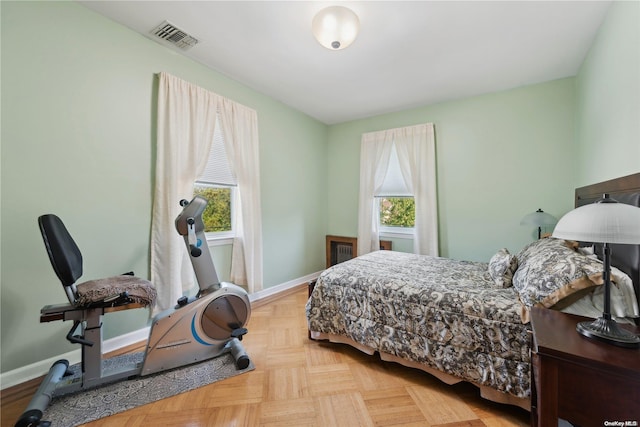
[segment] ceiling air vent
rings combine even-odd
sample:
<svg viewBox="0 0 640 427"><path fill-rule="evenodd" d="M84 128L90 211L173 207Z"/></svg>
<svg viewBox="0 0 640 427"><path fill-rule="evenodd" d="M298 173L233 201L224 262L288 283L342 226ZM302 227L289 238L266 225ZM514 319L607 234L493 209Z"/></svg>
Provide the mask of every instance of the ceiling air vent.
<svg viewBox="0 0 640 427"><path fill-rule="evenodd" d="M187 50L194 46L198 43L198 40L167 21L165 21L151 31L151 34L183 50Z"/></svg>

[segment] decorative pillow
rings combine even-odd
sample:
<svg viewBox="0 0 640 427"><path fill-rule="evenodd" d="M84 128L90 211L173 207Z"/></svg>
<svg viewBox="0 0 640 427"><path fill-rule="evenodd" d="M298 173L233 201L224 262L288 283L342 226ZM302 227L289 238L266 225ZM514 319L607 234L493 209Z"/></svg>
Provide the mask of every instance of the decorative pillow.
<svg viewBox="0 0 640 427"><path fill-rule="evenodd" d="M583 296L583 292L588 292L592 287L603 284L602 274L603 266L601 261L581 254L575 250L574 243L552 238L544 238L531 243L521 250L516 257L518 261L518 268L513 277L513 286L517 290L522 307L521 317L524 324L529 322L529 311L533 306L554 307L561 302L566 305Z"/></svg>
<svg viewBox="0 0 640 427"><path fill-rule="evenodd" d="M515 255L510 254L506 248L502 248L489 260L489 275L497 287L504 288L511 287L513 275L517 269L518 261Z"/></svg>

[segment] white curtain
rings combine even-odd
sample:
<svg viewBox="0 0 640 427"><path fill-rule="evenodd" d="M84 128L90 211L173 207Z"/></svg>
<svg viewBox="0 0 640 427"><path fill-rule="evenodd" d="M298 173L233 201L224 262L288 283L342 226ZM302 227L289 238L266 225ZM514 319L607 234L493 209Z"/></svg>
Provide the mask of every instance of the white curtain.
<svg viewBox="0 0 640 427"><path fill-rule="evenodd" d="M414 247L414 253L434 256L438 256L438 227L436 177L436 160L434 130L432 123L397 129L396 128L394 140L402 173L408 188L414 195L415 208Z"/></svg>
<svg viewBox="0 0 640 427"><path fill-rule="evenodd" d="M393 133L389 131L381 131L377 132L367 133L362 135L361 145L360 176L359 208L358 219L358 255L362 255L379 249L379 214L375 198L376 190L382 186L388 166L393 143Z"/></svg>
<svg viewBox="0 0 640 427"><path fill-rule="evenodd" d="M361 144L360 185L358 239L358 256L379 249L379 214L375 197L376 190L382 185L387 169L392 146L395 145L403 177L408 188L414 196L415 208L414 253L434 256L438 255L438 236L436 174L435 139L433 123L419 125L363 134Z"/></svg>
<svg viewBox="0 0 640 427"><path fill-rule="evenodd" d="M249 114L243 114L238 118L249 121L235 124L236 117L225 112L234 108L233 103L218 95L166 73L159 74L156 175L151 230L151 279L159 293L155 312L172 307L178 298L195 285L194 273L188 257L183 238L176 231L174 221L181 209L178 201L192 198L194 181L204 170L213 141L217 113L224 117L223 134L228 133L233 141L228 144L233 148L247 144L257 146L257 124L254 111L252 119ZM258 290L261 286L262 269L261 258L261 237L253 237L252 244L259 244L259 249L244 250L245 259L252 259L251 268L260 268L250 274L257 282ZM261 235L261 230L250 225L248 229ZM259 191L258 187L258 203L256 215L260 218ZM240 156L247 150L237 149L236 153ZM252 257L260 255L260 261L255 262ZM246 240L239 236L239 240L246 246ZM249 289L256 286L255 282L249 284ZM244 137L251 137L251 141L245 141ZM238 105L237 110L246 108ZM236 172L239 176L241 167ZM225 147L230 150L225 141ZM230 163L235 163L235 157Z"/></svg>
<svg viewBox="0 0 640 427"><path fill-rule="evenodd" d="M233 245L230 280L237 284L246 286L251 294L262 289L262 275L263 271L262 256L262 234L260 188L260 179L257 114L254 110L223 98L219 113L227 155L238 181L238 196L235 203L234 222L235 237Z"/></svg>

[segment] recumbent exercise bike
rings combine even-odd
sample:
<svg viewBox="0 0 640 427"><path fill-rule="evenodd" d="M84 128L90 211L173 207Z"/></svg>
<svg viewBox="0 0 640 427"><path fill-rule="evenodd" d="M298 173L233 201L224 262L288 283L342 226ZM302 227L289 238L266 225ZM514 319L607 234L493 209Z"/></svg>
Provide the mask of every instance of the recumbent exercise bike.
<svg viewBox="0 0 640 427"><path fill-rule="evenodd" d="M75 374L69 370L69 361L62 359L54 363L25 410L17 422L16 427L49 426L50 422L41 419L52 398L139 376L144 376L202 361L230 352L238 369L249 368L250 360L240 341L247 331L244 327L251 314L250 302L245 289L230 283L220 283L206 242L202 214L207 204L206 198L196 196L190 201L179 201L183 209L174 222L176 229L184 238L200 289L194 297L179 297L176 306L156 315L152 320L149 337L142 362L109 370L105 369L102 358L102 314L155 304L155 288L146 280L133 277L132 273L98 280L107 294L96 301L87 302L81 296L85 283L75 285L82 274L82 256L77 246L61 220L53 214L43 215L38 220L43 239L52 265L65 290L69 303L45 306L41 310L40 322L73 320L74 324L66 337L70 342L82 345L81 369ZM151 293L151 302L131 296L141 290ZM119 291L109 293L110 285ZM74 335L79 325L81 333Z"/></svg>

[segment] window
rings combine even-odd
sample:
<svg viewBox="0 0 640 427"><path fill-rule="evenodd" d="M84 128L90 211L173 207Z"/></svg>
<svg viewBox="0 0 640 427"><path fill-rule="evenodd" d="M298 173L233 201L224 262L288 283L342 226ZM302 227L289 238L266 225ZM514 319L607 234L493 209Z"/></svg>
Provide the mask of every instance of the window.
<svg viewBox="0 0 640 427"><path fill-rule="evenodd" d="M233 234L232 219L233 199L235 187L206 184L196 182L194 189L194 194L202 196L208 200L207 206L202 216L205 227L205 233L218 233ZM221 234L216 237L223 237Z"/></svg>
<svg viewBox="0 0 640 427"><path fill-rule="evenodd" d="M392 232L413 229L415 225L415 203L413 197L378 197L379 209L379 214L381 231Z"/></svg>
<svg viewBox="0 0 640 427"><path fill-rule="evenodd" d="M412 237L414 253L434 256L438 256L438 225L437 216L435 138L433 123L426 123L413 126L363 133L361 142L359 206L358 211L358 256L379 249L381 231L389 237L390 232L400 237ZM413 221L402 219L402 212L409 211L413 203ZM385 222L396 224L392 227L381 225L380 218ZM400 185L395 188L389 184L394 181ZM398 179L391 179L394 174Z"/></svg>
<svg viewBox="0 0 640 427"><path fill-rule="evenodd" d="M413 196L406 186L402 173L395 145L392 146L388 167L382 187L376 193L376 198L378 203L379 217L379 229L381 233L413 234L415 223L415 202Z"/></svg>
<svg viewBox="0 0 640 427"><path fill-rule="evenodd" d="M194 193L194 185L230 187L231 232L234 238L218 239L220 232L209 232L216 235L215 241L209 238L209 245L233 243L229 281L240 286L246 286L251 294L263 288L263 263L258 120L256 111L252 109L164 72L160 72L158 77L157 110L157 132L155 183L151 229L150 276L159 293L154 313L173 307L175 301L195 285L184 251L184 244L177 238L174 226L176 202ZM222 170L233 171L237 178L229 182L215 176ZM227 166L220 168L214 167L218 158ZM215 154L226 148L230 150L222 156ZM207 166L207 172L201 172Z"/></svg>
<svg viewBox="0 0 640 427"><path fill-rule="evenodd" d="M212 145L205 171L196 181L194 187L194 194L202 196L208 200L208 204L202 216L207 237L214 239L229 238L234 236L233 218L234 202L237 185L237 180L230 167L219 122L216 118L216 125L214 133L214 141Z"/></svg>

